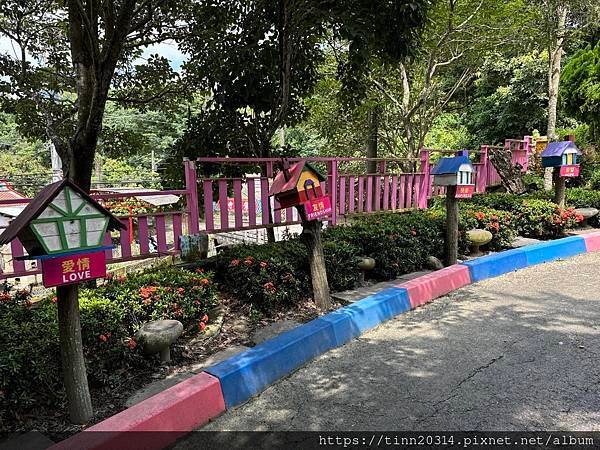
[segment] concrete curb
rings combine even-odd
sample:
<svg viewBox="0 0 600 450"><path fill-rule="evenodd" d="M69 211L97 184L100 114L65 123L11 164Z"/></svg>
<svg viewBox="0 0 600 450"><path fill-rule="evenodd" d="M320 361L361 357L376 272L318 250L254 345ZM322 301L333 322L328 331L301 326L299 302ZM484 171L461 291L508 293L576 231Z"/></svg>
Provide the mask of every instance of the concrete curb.
<svg viewBox="0 0 600 450"><path fill-rule="evenodd" d="M253 348L208 368L203 372L114 416L50 448L53 449L107 449L111 448L150 449L164 448L179 437L200 426L229 409L246 401L277 380L286 376L309 361L331 349L342 345L370 329L396 316L472 283L530 266L587 252L600 251L600 232L565 238L486 256L452 266L384 290L284 333ZM173 433L150 433L143 439L144 433L129 433L133 431L173 431Z"/></svg>

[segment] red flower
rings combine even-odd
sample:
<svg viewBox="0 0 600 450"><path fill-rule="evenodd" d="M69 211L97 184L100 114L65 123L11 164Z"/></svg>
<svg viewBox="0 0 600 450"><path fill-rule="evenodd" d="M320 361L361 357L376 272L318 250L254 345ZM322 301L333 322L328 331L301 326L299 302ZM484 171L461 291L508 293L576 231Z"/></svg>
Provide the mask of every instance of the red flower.
<svg viewBox="0 0 600 450"><path fill-rule="evenodd" d="M136 349L137 343L133 338L129 338L127 345L130 350Z"/></svg>
<svg viewBox="0 0 600 450"><path fill-rule="evenodd" d="M151 304L152 300L149 298L145 298L143 301L144 306L145 305L147 305Z"/></svg>
<svg viewBox="0 0 600 450"><path fill-rule="evenodd" d="M119 283L120 283L124 282L126 278L124 275L120 275L116 278Z"/></svg>
<svg viewBox="0 0 600 450"><path fill-rule="evenodd" d="M99 336L99 338L102 342L106 342L108 339L106 335L103 334Z"/></svg>
<svg viewBox="0 0 600 450"><path fill-rule="evenodd" d="M204 331L206 327L206 324L203 322L199 322L198 326L200 330L200 331Z"/></svg>
<svg viewBox="0 0 600 450"><path fill-rule="evenodd" d="M235 267L239 265L240 264L240 260L239 259L235 259L230 262L230 266Z"/></svg>
<svg viewBox="0 0 600 450"><path fill-rule="evenodd" d="M206 314L202 317L201 321L204 322L208 322L209 318L207 314Z"/></svg>
<svg viewBox="0 0 600 450"><path fill-rule="evenodd" d="M32 304L33 303L29 300L26 300L25 303L26 306L30 307Z"/></svg>
<svg viewBox="0 0 600 450"><path fill-rule="evenodd" d="M276 289L273 283L272 282L268 282L263 285L264 289L271 293L275 293L276 291Z"/></svg>
<svg viewBox="0 0 600 450"><path fill-rule="evenodd" d="M196 273L200 274L204 273L204 269L202 268L197 268L196 271Z"/></svg>
<svg viewBox="0 0 600 450"><path fill-rule="evenodd" d="M179 295L183 295L185 293L185 289L180 287L181 288L177 288L177 292Z"/></svg>
<svg viewBox="0 0 600 450"><path fill-rule="evenodd" d="M248 266L251 266L253 264L254 260L251 256L249 256L244 260L244 264Z"/></svg>
<svg viewBox="0 0 600 450"><path fill-rule="evenodd" d="M479 221L480 219L480 221L485 219L485 214L482 212L477 212L476 214L475 212L475 216Z"/></svg>
<svg viewBox="0 0 600 450"><path fill-rule="evenodd" d="M416 236L417 234L416 230L415 229L411 229L411 232L412 236Z"/></svg>
<svg viewBox="0 0 600 450"><path fill-rule="evenodd" d="M52 304L53 303L57 303L58 301L58 300L57 296L53 296L51 299Z"/></svg>
<svg viewBox="0 0 600 450"><path fill-rule="evenodd" d="M4 293L0 295L0 301L5 302L7 302L11 300L11 295L7 293Z"/></svg>
<svg viewBox="0 0 600 450"><path fill-rule="evenodd" d="M201 283L203 286L207 286L209 284L209 280L207 278L203 278L201 281Z"/></svg>
<svg viewBox="0 0 600 450"><path fill-rule="evenodd" d="M260 263L260 267L263 269L267 268L268 267L268 263L265 261L261 261Z"/></svg>

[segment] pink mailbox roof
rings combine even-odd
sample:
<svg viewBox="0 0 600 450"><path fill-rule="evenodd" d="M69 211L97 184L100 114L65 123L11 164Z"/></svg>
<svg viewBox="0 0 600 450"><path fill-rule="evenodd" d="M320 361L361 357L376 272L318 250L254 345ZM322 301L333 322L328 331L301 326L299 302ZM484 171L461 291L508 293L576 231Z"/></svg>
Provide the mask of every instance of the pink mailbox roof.
<svg viewBox="0 0 600 450"><path fill-rule="evenodd" d="M295 189L299 178L305 166L306 167L316 173L319 181L325 181L326 179L323 175L310 164L304 161L299 161L291 166L288 170L289 179L285 180L285 174L284 169L277 174L269 191L269 196L275 195L281 193L290 191Z"/></svg>

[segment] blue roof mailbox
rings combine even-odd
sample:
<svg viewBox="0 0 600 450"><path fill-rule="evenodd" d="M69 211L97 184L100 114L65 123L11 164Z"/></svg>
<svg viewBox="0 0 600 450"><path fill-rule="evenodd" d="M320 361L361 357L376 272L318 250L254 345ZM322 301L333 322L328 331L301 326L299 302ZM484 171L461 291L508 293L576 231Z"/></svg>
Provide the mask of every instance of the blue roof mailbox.
<svg viewBox="0 0 600 450"><path fill-rule="evenodd" d="M577 157L581 152L572 141L563 141L559 142L552 142L545 148L541 154L542 164L543 167L560 167L560 176L567 177L575 177L579 176L580 170Z"/></svg>
<svg viewBox="0 0 600 450"><path fill-rule="evenodd" d="M461 156L441 158L436 166L432 169L433 181L433 185L440 186L457 186L456 194L456 198L470 198L475 190L475 185L473 181L473 176L474 168L468 156L463 155Z"/></svg>

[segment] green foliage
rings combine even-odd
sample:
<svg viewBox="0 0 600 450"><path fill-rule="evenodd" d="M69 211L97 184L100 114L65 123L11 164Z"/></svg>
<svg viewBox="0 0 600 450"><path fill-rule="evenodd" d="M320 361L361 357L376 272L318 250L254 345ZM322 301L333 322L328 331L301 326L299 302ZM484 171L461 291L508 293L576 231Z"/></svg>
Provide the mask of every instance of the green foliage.
<svg viewBox="0 0 600 450"><path fill-rule="evenodd" d="M131 368L143 368L155 363L141 355L136 349L137 343L131 338L142 323L146 321L166 318L180 320L189 334L197 332L204 315L216 304L217 298L212 273L197 273L169 267L113 279L98 288L80 290L80 308L83 343L89 382L92 387L100 387L122 382L122 374ZM10 291L6 284L0 294L0 335L3 339L0 354L0 421L15 412L22 413L38 405L57 405L64 401L56 305L56 296L32 303L29 291Z"/></svg>
<svg viewBox="0 0 600 450"><path fill-rule="evenodd" d="M534 129L545 129L547 113L547 72L548 58L547 53L532 52L528 54L510 58L505 58L500 55L492 55L484 63L475 82L474 100L469 109L468 126L470 133L474 135L474 144L494 144L502 142L507 138L528 135Z"/></svg>
<svg viewBox="0 0 600 450"><path fill-rule="evenodd" d="M589 124L594 124L596 127L600 125L600 45L580 50L574 55L569 60L563 71L561 81L561 92L565 110L574 117Z"/></svg>
<svg viewBox="0 0 600 450"><path fill-rule="evenodd" d="M577 224L578 220L572 208L563 210L549 200L539 197L539 193L532 197L507 194L486 194L475 196L464 204L489 207L499 210L511 212L513 216L512 222L517 233L522 236L540 239L549 239L558 237L564 234L565 230L572 228Z"/></svg>
<svg viewBox="0 0 600 450"><path fill-rule="evenodd" d="M472 138L464 122L464 118L455 113L443 113L436 118L433 122L431 129L426 136L425 141L425 147L437 149L457 149L467 148Z"/></svg>
<svg viewBox="0 0 600 450"><path fill-rule="evenodd" d="M424 269L428 255L443 258L445 211L438 209L398 214L376 214L356 218L352 225L332 227L325 230L322 235L328 280L332 291L351 289L357 286L359 272L357 265L359 257L373 257L377 264L367 277L381 281L393 279L402 274ZM201 267L214 271L221 286L238 299L265 313L310 297L310 277L306 250L300 239L290 239L272 244L236 246L215 257L200 263ZM516 233L511 227L510 213L483 208L461 213L459 247L462 254L467 253L468 245L465 232L474 227L489 229L493 235L493 240L487 248L495 250L507 247ZM485 211L485 217L478 217L476 212Z"/></svg>

